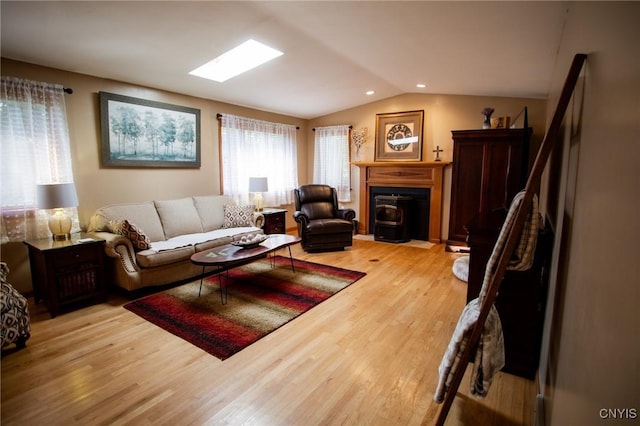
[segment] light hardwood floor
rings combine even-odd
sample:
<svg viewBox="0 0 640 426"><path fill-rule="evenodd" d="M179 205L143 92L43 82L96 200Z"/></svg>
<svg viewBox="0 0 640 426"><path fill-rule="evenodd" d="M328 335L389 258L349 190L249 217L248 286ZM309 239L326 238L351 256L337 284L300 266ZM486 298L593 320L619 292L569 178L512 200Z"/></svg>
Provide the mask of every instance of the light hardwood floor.
<svg viewBox="0 0 640 426"><path fill-rule="evenodd" d="M127 299L113 292L106 304L96 305L50 318L42 306L32 307L32 336L23 350L2 357L1 419L3 425L69 424L276 425L432 425L441 406L432 401L438 378L438 367L465 301L466 284L456 279L450 271L457 254L445 252L443 244L427 250L384 243L354 240L354 246L342 252L307 254L296 245L293 257L367 272L365 277L331 298L223 362L122 308ZM532 425L535 395L534 382L500 372L485 400L469 397L469 368L447 421L447 425Z"/></svg>

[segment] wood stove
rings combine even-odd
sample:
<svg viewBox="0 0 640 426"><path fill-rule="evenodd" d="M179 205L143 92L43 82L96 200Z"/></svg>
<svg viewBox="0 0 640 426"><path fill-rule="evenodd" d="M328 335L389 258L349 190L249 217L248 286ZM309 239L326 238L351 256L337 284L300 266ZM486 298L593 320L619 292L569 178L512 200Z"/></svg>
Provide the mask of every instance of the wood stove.
<svg viewBox="0 0 640 426"><path fill-rule="evenodd" d="M393 242L395 243L406 242L410 240L410 224L409 215L410 213L409 206L412 199L410 196L392 195L376 195L375 200L374 240L379 241Z"/></svg>

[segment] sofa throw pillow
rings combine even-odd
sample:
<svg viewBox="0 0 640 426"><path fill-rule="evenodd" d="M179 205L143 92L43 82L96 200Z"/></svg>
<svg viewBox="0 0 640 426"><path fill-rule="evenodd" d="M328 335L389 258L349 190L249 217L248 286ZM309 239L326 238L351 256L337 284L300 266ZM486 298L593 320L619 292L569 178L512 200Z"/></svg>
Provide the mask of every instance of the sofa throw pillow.
<svg viewBox="0 0 640 426"><path fill-rule="evenodd" d="M120 221L112 221L109 223L109 227L112 233L124 236L130 240L136 250L145 250L150 248L150 241L144 231L134 224L125 219Z"/></svg>
<svg viewBox="0 0 640 426"><path fill-rule="evenodd" d="M241 206L226 204L224 206L224 228L242 227L253 226L253 212L255 208L253 205Z"/></svg>
<svg viewBox="0 0 640 426"><path fill-rule="evenodd" d="M99 208L94 214L92 218L93 224L89 223L93 232L108 229L108 223L111 221L117 221L125 219L143 229L145 234L152 241L161 241L166 239L159 215L153 201L137 203L113 204Z"/></svg>

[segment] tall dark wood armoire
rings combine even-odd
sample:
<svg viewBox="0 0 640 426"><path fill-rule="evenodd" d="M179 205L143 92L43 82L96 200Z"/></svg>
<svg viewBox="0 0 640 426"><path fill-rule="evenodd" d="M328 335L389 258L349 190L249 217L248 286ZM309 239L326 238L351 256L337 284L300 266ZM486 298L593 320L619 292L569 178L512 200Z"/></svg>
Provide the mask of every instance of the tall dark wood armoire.
<svg viewBox="0 0 640 426"><path fill-rule="evenodd" d="M448 248L457 247L466 247L467 231L464 227L479 214L485 214L497 209L508 208L515 194L525 188L528 171L529 140L531 135L531 128L521 129L497 129L452 131L453 143L453 164L449 229L447 244Z"/></svg>

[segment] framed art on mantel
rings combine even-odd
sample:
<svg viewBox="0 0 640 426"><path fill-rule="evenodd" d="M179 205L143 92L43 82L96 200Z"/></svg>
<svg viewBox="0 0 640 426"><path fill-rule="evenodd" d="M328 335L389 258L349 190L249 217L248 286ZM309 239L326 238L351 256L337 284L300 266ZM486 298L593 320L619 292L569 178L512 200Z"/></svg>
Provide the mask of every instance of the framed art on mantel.
<svg viewBox="0 0 640 426"><path fill-rule="evenodd" d="M376 130L375 161L421 161L422 154L424 110L381 114L376 114Z"/></svg>
<svg viewBox="0 0 640 426"><path fill-rule="evenodd" d="M102 165L108 167L153 167L176 168L199 168L201 164L200 151L200 110L191 108L104 92L99 93L100 102L102 145Z"/></svg>

